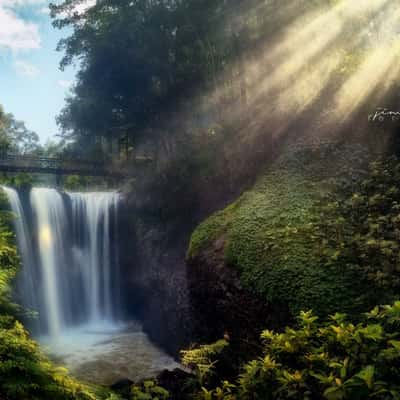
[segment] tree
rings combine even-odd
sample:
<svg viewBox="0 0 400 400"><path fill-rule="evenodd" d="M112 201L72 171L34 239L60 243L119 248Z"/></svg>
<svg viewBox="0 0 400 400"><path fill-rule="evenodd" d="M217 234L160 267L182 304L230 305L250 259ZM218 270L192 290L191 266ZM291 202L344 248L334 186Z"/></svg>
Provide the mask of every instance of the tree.
<svg viewBox="0 0 400 400"><path fill-rule="evenodd" d="M3 108L0 104L0 151L5 152L9 151L14 153L23 154L35 153L39 148L39 138L37 134L26 127L24 122L16 120L11 113L5 113Z"/></svg>
<svg viewBox="0 0 400 400"><path fill-rule="evenodd" d="M168 0L138 0L131 2L116 0L104 0L80 14L77 10L83 1L66 0L59 5L50 5L56 28L72 27L72 36L60 41L58 49L65 52L61 65L62 69L76 61L81 62L75 89L57 120L66 137L84 138L90 136L93 145L103 138L110 140L127 135L132 143L138 139L148 126L156 127L162 118L194 95L196 89L214 87L217 75L223 68L233 46L224 27L225 0L184 1Z"/></svg>

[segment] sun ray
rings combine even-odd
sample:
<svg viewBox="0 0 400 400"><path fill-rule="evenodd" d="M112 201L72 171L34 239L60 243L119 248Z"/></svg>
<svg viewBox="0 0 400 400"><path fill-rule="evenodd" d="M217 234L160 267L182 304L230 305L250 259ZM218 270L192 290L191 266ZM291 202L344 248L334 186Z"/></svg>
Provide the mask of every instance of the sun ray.
<svg viewBox="0 0 400 400"><path fill-rule="evenodd" d="M375 48L370 50L364 61L357 70L349 79L345 81L334 97L335 108L332 114L333 117L343 121L347 120L372 93L376 91L380 92L381 97L388 89L388 82L393 79L396 69L393 70L392 65L399 65L400 57L400 45L399 41L388 42L382 42ZM400 9L397 9L385 22L386 29L394 29L400 22Z"/></svg>
<svg viewBox="0 0 400 400"><path fill-rule="evenodd" d="M271 37L267 33L263 43L248 51L248 57L237 61L225 70L230 75L217 77L215 87L206 92L199 93L199 103L209 113L217 113L221 121L228 122L235 127L242 143L257 142L256 137L282 137L290 131L309 136L331 137L333 131L339 132L346 121L357 116L357 112L365 102L373 97L375 102L391 89L400 69L398 46L394 42L399 29L399 8L393 0L361 0L356 2L349 0L340 0L333 5L322 7L304 7L298 17L288 18L289 23L284 28L276 21L279 31ZM238 93L241 85L246 91L245 102ZM233 99L225 108L220 105L231 95Z"/></svg>
<svg viewBox="0 0 400 400"><path fill-rule="evenodd" d="M269 93L273 93L287 89L288 84L296 79L296 75L305 67L319 58L336 57L336 52L345 45L350 46L351 43L343 43L343 29L349 24L354 13L357 8L352 7L348 10L340 3L328 11L320 15L312 13L303 17L287 30L285 39L279 43L263 57L261 61L258 60L248 67L246 75L248 79L248 87L251 92L251 98L254 102L258 101L260 96L265 96ZM371 17L376 15L389 2L386 0L379 0L369 10ZM352 42L359 42L361 36L365 36L367 28L363 27L359 32L355 32ZM281 57L283 62L277 62Z"/></svg>

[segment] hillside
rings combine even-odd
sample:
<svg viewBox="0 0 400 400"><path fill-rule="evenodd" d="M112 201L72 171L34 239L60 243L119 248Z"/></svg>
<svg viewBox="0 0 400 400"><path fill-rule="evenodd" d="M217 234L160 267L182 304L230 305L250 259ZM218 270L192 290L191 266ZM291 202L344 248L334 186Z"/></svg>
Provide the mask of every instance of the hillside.
<svg viewBox="0 0 400 400"><path fill-rule="evenodd" d="M349 229L357 229L349 219L349 228L338 210L331 205L346 203L348 197L362 185L368 172L368 162L370 157L361 146L336 146L315 151L302 150L283 156L261 175L254 186L226 208L217 212L201 223L193 233L187 255L188 273L192 278L192 290L199 296L200 292L206 290L206 284L198 288L199 276L203 275L203 281L214 279L222 283L230 275L234 275L238 280L237 284L251 297L255 297L269 307L277 309L276 318L282 317L282 310L287 310L285 318L296 315L302 310L313 309L315 313L324 317L338 310L352 314L365 310L377 303L391 300L392 292L377 282L354 259L351 267L346 262L351 244L346 238ZM225 301L203 293L197 303L202 310L201 315L215 301ZM338 229L340 223L345 236L340 242L333 240L332 232ZM377 221L387 212L381 209L374 217ZM218 315L225 323L229 318L225 312ZM380 186L375 184L374 191L379 190ZM213 299L203 304L207 297ZM372 211L365 209L366 216ZM354 257L359 257L355 250ZM236 303L231 297L230 302ZM355 238L360 236L348 235Z"/></svg>

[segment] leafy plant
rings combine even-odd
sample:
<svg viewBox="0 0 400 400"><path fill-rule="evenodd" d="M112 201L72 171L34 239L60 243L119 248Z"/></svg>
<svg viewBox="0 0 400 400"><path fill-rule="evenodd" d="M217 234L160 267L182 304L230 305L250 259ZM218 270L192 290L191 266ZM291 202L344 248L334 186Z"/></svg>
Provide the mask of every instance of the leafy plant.
<svg viewBox="0 0 400 400"><path fill-rule="evenodd" d="M3 174L0 178L0 180L1 184L6 185L12 186L21 189L30 189L36 181L35 177L31 174L27 173L19 173L11 175L7 175Z"/></svg>
<svg viewBox="0 0 400 400"><path fill-rule="evenodd" d="M170 398L168 391L161 387L157 385L155 381L151 380L147 380L140 385L136 385L132 386L131 391L131 400L166 400Z"/></svg>
<svg viewBox="0 0 400 400"><path fill-rule="evenodd" d="M259 358L252 360L244 366L243 371L235 384L223 382L216 388L203 388L198 397L204 400L245 400L264 399L279 400L294 399L359 400L366 399L387 400L400 398L400 385L398 378L400 371L400 300L391 305L379 306L363 316L361 322L357 324L348 321L346 315L338 313L330 317L330 321L321 323L311 311L301 313L298 319L298 329L287 328L282 332L264 331L261 336L264 343L263 351Z"/></svg>
<svg viewBox="0 0 400 400"><path fill-rule="evenodd" d="M322 200L326 203L320 207L325 221L318 224L320 240L323 244L322 261L329 265L342 265L348 270L354 270L361 276L380 288L394 292L400 288L400 248L399 244L400 232L400 191L398 184L400 177L400 164L396 157L371 162L367 178L361 181L351 190L339 187L337 196Z"/></svg>
<svg viewBox="0 0 400 400"><path fill-rule="evenodd" d="M196 348L181 351L182 359L182 363L193 370L195 374L200 385L204 385L209 377L209 376L213 374L217 360L218 355L228 346L228 341L221 339L212 344L202 345Z"/></svg>

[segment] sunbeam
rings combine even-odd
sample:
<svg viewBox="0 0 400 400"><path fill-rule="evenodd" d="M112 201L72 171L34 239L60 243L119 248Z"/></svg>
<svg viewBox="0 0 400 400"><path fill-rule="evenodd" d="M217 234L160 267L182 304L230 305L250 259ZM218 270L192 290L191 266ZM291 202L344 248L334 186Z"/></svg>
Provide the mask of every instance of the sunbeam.
<svg viewBox="0 0 400 400"><path fill-rule="evenodd" d="M225 118L235 120L237 124L243 118L251 120L248 129L243 129L242 138L248 141L255 135L268 135L275 137L281 134L304 113L313 108L325 116L316 116L320 135L336 126L340 130L339 126L352 118L365 101L373 95L377 98L382 98L391 88L399 70L399 42L398 38L400 10L398 5L389 0L359 1L340 0L334 6L310 8L281 30L272 43L268 41L255 50L248 52L252 55L243 61L242 69L247 101L246 105L240 104L225 111ZM310 121L308 125L312 126L315 121ZM224 90L217 88L216 92Z"/></svg>

